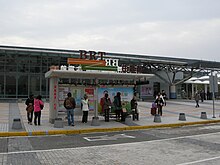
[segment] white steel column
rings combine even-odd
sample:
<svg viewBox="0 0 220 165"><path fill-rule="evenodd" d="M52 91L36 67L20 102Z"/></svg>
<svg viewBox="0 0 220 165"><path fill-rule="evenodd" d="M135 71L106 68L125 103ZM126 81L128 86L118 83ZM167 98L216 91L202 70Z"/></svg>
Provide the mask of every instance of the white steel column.
<svg viewBox="0 0 220 165"><path fill-rule="evenodd" d="M192 97L191 98L193 99L195 94L194 93L194 84L192 84Z"/></svg>
<svg viewBox="0 0 220 165"><path fill-rule="evenodd" d="M207 84L204 85L205 98L207 99Z"/></svg>
<svg viewBox="0 0 220 165"><path fill-rule="evenodd" d="M53 124L56 117L57 119L58 115L58 107L59 109L58 100L58 78L51 77L50 80L50 93L49 97L50 95L49 100L49 122Z"/></svg>
<svg viewBox="0 0 220 165"><path fill-rule="evenodd" d="M95 95L94 100L95 98L95 104L94 117L92 119L91 125L94 126L100 126L100 124L98 114L98 86L96 85L95 91ZM98 83L98 79L96 79L94 80L97 85Z"/></svg>

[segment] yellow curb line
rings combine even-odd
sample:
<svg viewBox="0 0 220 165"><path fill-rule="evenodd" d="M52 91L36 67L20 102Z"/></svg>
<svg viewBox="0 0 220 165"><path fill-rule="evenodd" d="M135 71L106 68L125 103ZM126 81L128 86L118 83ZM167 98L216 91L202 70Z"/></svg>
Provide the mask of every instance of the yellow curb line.
<svg viewBox="0 0 220 165"><path fill-rule="evenodd" d="M68 134L82 134L100 132L114 132L132 130L138 130L147 129L158 128L177 127L193 125L205 124L218 123L220 122L220 120L207 120L207 121L189 122L178 123L170 124L162 124L158 123L153 125L139 126L118 127L110 128L94 128L75 130L54 130L44 131L26 132L0 132L0 137L20 136L36 136L49 135Z"/></svg>

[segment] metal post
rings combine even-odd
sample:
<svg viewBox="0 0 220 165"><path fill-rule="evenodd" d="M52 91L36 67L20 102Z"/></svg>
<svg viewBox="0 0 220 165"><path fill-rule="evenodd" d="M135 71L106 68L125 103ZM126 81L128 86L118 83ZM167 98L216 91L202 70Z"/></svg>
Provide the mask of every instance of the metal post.
<svg viewBox="0 0 220 165"><path fill-rule="evenodd" d="M50 98L49 104L50 102L49 107L49 122L53 124L54 124L55 118L59 117L58 116L58 92L59 94L58 87L58 78L54 77L51 77L50 80L50 84L49 82L50 87L49 100Z"/></svg>
<svg viewBox="0 0 220 165"><path fill-rule="evenodd" d="M215 116L215 87L214 80L213 71L211 71L212 81L212 92L213 106L213 118L217 118Z"/></svg>
<svg viewBox="0 0 220 165"><path fill-rule="evenodd" d="M95 108L94 117L93 116L91 125L94 126L100 126L98 114L98 86L96 85L95 96L96 98L95 103L96 101L95 106L96 104ZM96 84L99 84L98 83L98 79L95 79Z"/></svg>
<svg viewBox="0 0 220 165"><path fill-rule="evenodd" d="M95 112L94 117L97 118L98 116L98 87L96 87L95 90L96 101L95 106Z"/></svg>

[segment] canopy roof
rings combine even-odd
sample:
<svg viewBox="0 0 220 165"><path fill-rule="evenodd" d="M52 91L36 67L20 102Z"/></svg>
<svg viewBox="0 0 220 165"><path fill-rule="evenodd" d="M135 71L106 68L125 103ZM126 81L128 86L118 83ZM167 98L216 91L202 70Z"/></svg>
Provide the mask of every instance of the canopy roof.
<svg viewBox="0 0 220 165"><path fill-rule="evenodd" d="M209 78L209 76L204 76L197 78L198 77L193 77L184 82L184 83L189 84L209 84L210 83ZM219 75L216 76L219 77ZM220 82L217 83L220 84Z"/></svg>
<svg viewBox="0 0 220 165"><path fill-rule="evenodd" d="M54 77L61 78L73 78L90 79L100 79L117 80L131 80L148 79L155 75L153 74L144 74L126 73L106 72L94 71L79 71L61 70L51 70L45 73L45 78L50 78Z"/></svg>
<svg viewBox="0 0 220 165"><path fill-rule="evenodd" d="M120 62L124 64L142 65L146 67L146 70L155 68L158 69L164 69L164 66L165 67L172 70L172 69L176 70L182 68L182 71L189 69L208 69L220 71L220 62L214 61L201 60L193 59L179 58L160 56L155 56L147 54L132 54L116 53L104 52L106 53L105 58L115 58L120 59ZM35 55L40 55L57 56L62 55L60 56L66 57L79 58L79 50L71 50L44 48L26 47L10 46L6 46L0 45L0 55L1 53L14 54L21 54L28 55L26 54Z"/></svg>

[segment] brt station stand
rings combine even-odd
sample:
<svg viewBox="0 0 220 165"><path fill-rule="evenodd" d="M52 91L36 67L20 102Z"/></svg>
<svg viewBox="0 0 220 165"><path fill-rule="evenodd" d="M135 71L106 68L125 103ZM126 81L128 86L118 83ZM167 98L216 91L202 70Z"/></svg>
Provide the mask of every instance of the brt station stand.
<svg viewBox="0 0 220 165"><path fill-rule="evenodd" d="M81 111L81 99L85 93L89 98L89 109L94 112L94 116L92 117L92 121L91 126L100 126L99 119L99 115L101 112L100 100L104 95L103 93L107 90L112 103L113 103L113 99L117 92L121 92L121 98L123 107L121 108L126 108L127 112L131 114L130 102L134 95L134 89L136 86L136 82L142 80L146 80L155 75L151 74L129 73L121 73L105 71L83 71L61 70L51 70L45 73L45 78L49 78L49 122L53 124L55 119L59 118L59 112L61 111L65 112L66 111L63 105L64 100L67 96L67 93L70 92L76 101L76 107L74 111ZM68 82L65 81L68 80Z"/></svg>

